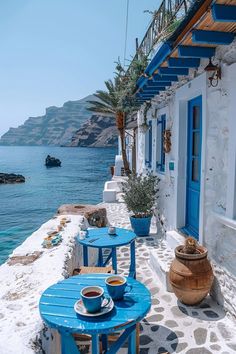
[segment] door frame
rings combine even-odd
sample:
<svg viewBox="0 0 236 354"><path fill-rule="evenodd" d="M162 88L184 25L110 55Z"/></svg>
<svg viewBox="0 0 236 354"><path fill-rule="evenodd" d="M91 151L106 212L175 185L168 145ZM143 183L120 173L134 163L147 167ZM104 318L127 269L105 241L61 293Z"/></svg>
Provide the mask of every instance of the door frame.
<svg viewBox="0 0 236 354"><path fill-rule="evenodd" d="M204 73L199 76L177 90L175 98L175 103L174 112L176 127L176 159L175 198L175 218L174 222L176 229L184 228L186 219L186 196L187 174L187 152L188 106L188 101L202 95L202 133L201 156L201 167L200 171L201 175L200 185L199 226L199 242L203 244L204 238L204 220L205 210L204 206L205 184L206 146L207 108L206 109L207 103L207 80L206 73Z"/></svg>
<svg viewBox="0 0 236 354"><path fill-rule="evenodd" d="M194 106L198 102L200 106L200 112L199 133L200 135L199 140L200 148L201 148L202 144L202 96L200 95L188 101L188 110L187 133L187 161L186 184L186 207L188 207L188 202L189 192L188 190L194 182L190 178L190 174L192 177L192 157L191 159L192 153L192 146L193 142L192 137L192 128L193 130L192 123L189 122L192 118L192 110ZM198 223L198 231L197 233L193 226L188 224L189 212L186 208L186 215L185 226L182 231L194 237L198 240L199 238L199 225L200 211L201 189L201 157L202 150L200 149L199 154L200 165L199 174L199 200Z"/></svg>

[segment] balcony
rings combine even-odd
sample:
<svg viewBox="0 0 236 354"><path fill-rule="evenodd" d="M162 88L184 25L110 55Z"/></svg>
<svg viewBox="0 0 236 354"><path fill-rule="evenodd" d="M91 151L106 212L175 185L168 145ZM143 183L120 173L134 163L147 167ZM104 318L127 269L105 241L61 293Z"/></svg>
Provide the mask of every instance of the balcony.
<svg viewBox="0 0 236 354"><path fill-rule="evenodd" d="M140 52L146 56L151 60L155 53L155 49L158 45L158 43L163 41L169 37L172 33L178 26L184 18L188 12L195 0L163 0L158 10L153 13L153 19L146 32L143 39L138 48L134 60L135 60ZM131 65L132 68L132 62Z"/></svg>

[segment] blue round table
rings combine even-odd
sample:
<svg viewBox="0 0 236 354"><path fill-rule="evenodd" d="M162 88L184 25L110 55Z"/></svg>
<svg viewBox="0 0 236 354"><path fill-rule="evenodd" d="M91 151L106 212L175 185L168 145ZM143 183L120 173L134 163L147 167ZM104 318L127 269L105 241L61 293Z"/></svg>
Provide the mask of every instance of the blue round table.
<svg viewBox="0 0 236 354"><path fill-rule="evenodd" d="M116 274L117 272L117 263L116 248L122 246L129 244L130 246L130 265L129 276L135 277L136 270L135 255L135 242L136 234L132 231L126 229L120 228L116 228L116 235L108 235L108 227L93 229L88 230L88 236L82 240L77 236L77 240L83 247L83 262L84 266L88 266L88 247L99 248L98 258L98 262L97 266L102 267L106 266L112 258L112 265ZM103 249L110 247L111 251L104 261Z"/></svg>
<svg viewBox="0 0 236 354"><path fill-rule="evenodd" d="M115 306L111 312L101 317L86 317L78 315L74 309L74 304L80 297L80 292L83 287L96 285L104 288L106 297L108 296L105 284L105 279L108 274L88 274L84 275L74 276L59 282L51 286L45 290L40 299L39 309L42 318L47 325L52 328L58 330L61 336L61 354L80 354L72 335L74 333L82 333L92 335L92 354L99 354L99 335L102 335L103 348L107 354L112 354L117 353L125 341L129 339L129 354L135 354L136 348L136 324L142 320L148 312L151 306L151 296L149 291L143 284L132 278L126 278L130 289L125 295L123 300L115 301ZM122 330L123 332L115 343L114 342L108 350L106 336L108 334L118 332Z"/></svg>

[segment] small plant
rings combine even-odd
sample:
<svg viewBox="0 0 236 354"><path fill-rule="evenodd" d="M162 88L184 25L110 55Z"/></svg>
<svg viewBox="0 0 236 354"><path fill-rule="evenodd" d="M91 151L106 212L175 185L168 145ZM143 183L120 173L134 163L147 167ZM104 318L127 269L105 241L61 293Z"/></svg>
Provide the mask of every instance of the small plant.
<svg viewBox="0 0 236 354"><path fill-rule="evenodd" d="M185 239L185 243L182 249L181 250L182 253L189 254L194 254L199 253L197 249L197 247L198 245L196 240L192 237L188 237Z"/></svg>
<svg viewBox="0 0 236 354"><path fill-rule="evenodd" d="M159 189L158 188L159 178L151 173L145 175L132 173L129 177L127 181L122 183L122 190L124 194L123 199L126 204L128 211L133 213L135 218L143 218L152 216L153 212L158 196Z"/></svg>

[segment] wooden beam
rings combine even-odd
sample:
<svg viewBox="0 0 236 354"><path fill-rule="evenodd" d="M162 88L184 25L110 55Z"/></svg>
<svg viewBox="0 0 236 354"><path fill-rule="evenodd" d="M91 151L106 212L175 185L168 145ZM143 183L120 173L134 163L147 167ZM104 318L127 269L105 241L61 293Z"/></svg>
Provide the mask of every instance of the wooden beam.
<svg viewBox="0 0 236 354"><path fill-rule="evenodd" d="M180 57L191 58L209 58L215 55L215 48L211 47L190 46L185 46L181 45L179 46L178 47L178 53Z"/></svg>
<svg viewBox="0 0 236 354"><path fill-rule="evenodd" d="M174 75L163 75L155 74L154 76L153 74L153 79L152 81L148 81L147 84L151 83L149 82L153 82L157 83L156 82L161 84L161 82L165 81L169 81L173 82L176 81L177 83L178 79L178 76Z"/></svg>
<svg viewBox="0 0 236 354"><path fill-rule="evenodd" d="M214 21L221 22L236 22L236 6L230 5L217 4L213 4L212 9L212 16Z"/></svg>
<svg viewBox="0 0 236 354"><path fill-rule="evenodd" d="M155 90L155 88L159 91L164 91L166 89L165 86L161 86L151 87L146 86L142 89L146 91L149 90ZM170 85L171 87L171 84Z"/></svg>
<svg viewBox="0 0 236 354"><path fill-rule="evenodd" d="M162 82L154 81L150 81L144 86L147 87L158 87L167 86L171 86L171 81L160 81Z"/></svg>
<svg viewBox="0 0 236 354"><path fill-rule="evenodd" d="M158 71L159 71L160 74L167 75L187 75L189 74L189 70L186 68L173 68L163 67L159 67Z"/></svg>
<svg viewBox="0 0 236 354"><path fill-rule="evenodd" d="M196 58L169 58L168 63L169 67L182 68L198 68L200 65L200 59Z"/></svg>
<svg viewBox="0 0 236 354"><path fill-rule="evenodd" d="M212 0L205 0L198 11L195 13L191 19L187 24L184 29L177 38L173 45L173 47L176 47L180 42L193 27L195 23L197 23L202 17L207 15L207 12L212 2Z"/></svg>
<svg viewBox="0 0 236 354"><path fill-rule="evenodd" d="M226 45L230 44L234 39L236 34L232 33L217 31L213 31L197 30L193 30L192 35L192 43L207 44Z"/></svg>

